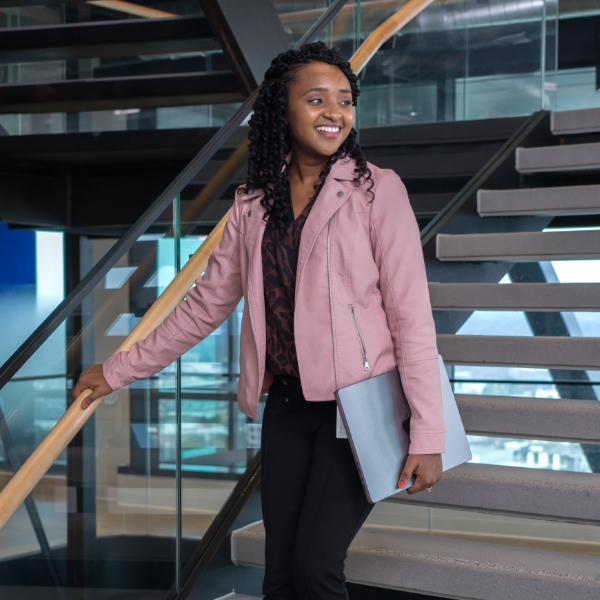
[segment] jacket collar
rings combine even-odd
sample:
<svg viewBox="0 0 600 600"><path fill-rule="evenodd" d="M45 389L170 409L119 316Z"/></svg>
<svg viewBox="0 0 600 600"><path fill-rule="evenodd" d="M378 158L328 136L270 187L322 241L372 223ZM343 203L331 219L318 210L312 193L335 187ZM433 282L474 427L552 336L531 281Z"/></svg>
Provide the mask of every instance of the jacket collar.
<svg viewBox="0 0 600 600"><path fill-rule="evenodd" d="M353 181L355 177L355 173L356 163L351 157L344 157L335 162L332 166L328 177L340 181ZM264 195L263 190L249 190L249 192L241 195L241 200L249 200ZM292 155L291 150L286 157L286 163L291 165ZM287 167L283 167L284 170Z"/></svg>
<svg viewBox="0 0 600 600"><path fill-rule="evenodd" d="M297 271L297 283L299 282L305 264L320 233L332 217L348 199L354 187L343 182L353 181L355 175L354 170L356 166L354 160L350 158L342 158L332 165L330 172L323 186L317 199L310 212L304 225L300 242ZM256 209L261 216L255 220L252 215L252 222L247 223L248 228L246 232L249 237L249 243L252 250L251 255L254 255L255 250L259 247L266 222L262 217L263 211ZM262 190L248 192L240 198L244 200L252 200L256 203L263 194ZM286 162L290 165L291 153L286 158Z"/></svg>

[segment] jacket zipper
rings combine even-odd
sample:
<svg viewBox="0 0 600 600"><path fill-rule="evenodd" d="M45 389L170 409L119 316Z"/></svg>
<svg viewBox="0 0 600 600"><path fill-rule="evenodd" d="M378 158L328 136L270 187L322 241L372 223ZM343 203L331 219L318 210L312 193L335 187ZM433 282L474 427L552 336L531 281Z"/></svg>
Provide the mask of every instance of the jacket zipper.
<svg viewBox="0 0 600 600"><path fill-rule="evenodd" d="M368 358L365 346L356 315L355 308L353 304L348 304L354 322L355 328L359 342L363 361L364 369L368 371L370 367L369 368Z"/></svg>
<svg viewBox="0 0 600 600"><path fill-rule="evenodd" d="M252 314L252 307L250 299L250 254L247 236L248 228L247 217L244 212L244 223L245 227L244 240L248 258L248 274L247 278L248 302L248 310L250 318L251 326L257 354L257 370L258 376L260 379L260 362L258 345L254 321ZM257 391L257 397L260 398L260 381L258 381L259 387Z"/></svg>
<svg viewBox="0 0 600 600"><path fill-rule="evenodd" d="M327 265L328 279L329 297L331 318L334 361L334 369L336 390L340 390L338 372L338 364L337 349L335 333L335 325L333 305L331 267L331 228L332 220L330 219L328 224L327 243Z"/></svg>

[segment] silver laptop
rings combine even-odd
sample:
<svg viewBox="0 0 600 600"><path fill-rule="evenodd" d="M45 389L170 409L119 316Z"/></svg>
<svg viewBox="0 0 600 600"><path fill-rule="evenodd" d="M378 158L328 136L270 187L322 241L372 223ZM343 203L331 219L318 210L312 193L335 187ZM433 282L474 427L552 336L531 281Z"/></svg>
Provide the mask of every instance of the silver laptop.
<svg viewBox="0 0 600 600"><path fill-rule="evenodd" d="M372 504L401 491L397 484L408 454L410 438L410 408L403 391L398 368L339 390L335 394L341 420L338 426L339 437L344 437L341 428L346 430L367 497ZM439 361L446 435L446 450L441 456L444 471L469 461L472 456L443 360L438 356ZM404 490L412 485L412 480Z"/></svg>

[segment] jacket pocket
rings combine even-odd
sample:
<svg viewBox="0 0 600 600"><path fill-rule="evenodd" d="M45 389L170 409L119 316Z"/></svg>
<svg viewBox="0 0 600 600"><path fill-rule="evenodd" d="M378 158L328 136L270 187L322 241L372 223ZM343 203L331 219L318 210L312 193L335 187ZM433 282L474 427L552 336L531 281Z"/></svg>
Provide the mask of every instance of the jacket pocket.
<svg viewBox="0 0 600 600"><path fill-rule="evenodd" d="M355 306L349 303L349 308L354 324L359 344L361 355L363 362L364 368L367 372L370 369L368 361L368 358L364 341L359 325L358 320L356 315Z"/></svg>

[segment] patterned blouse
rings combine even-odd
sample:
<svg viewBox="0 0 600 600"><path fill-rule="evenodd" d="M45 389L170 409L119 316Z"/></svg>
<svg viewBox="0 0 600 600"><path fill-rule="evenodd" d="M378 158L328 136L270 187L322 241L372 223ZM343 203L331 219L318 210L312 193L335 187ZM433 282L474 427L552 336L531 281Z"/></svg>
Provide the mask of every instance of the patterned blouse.
<svg viewBox="0 0 600 600"><path fill-rule="evenodd" d="M272 212L265 228L261 247L264 282L265 305L267 333L266 356L266 369L275 375L289 375L300 378L294 336L294 318L296 275L300 242L302 230L316 198L313 198L295 220L291 203L288 209L286 230L283 238L277 234Z"/></svg>

